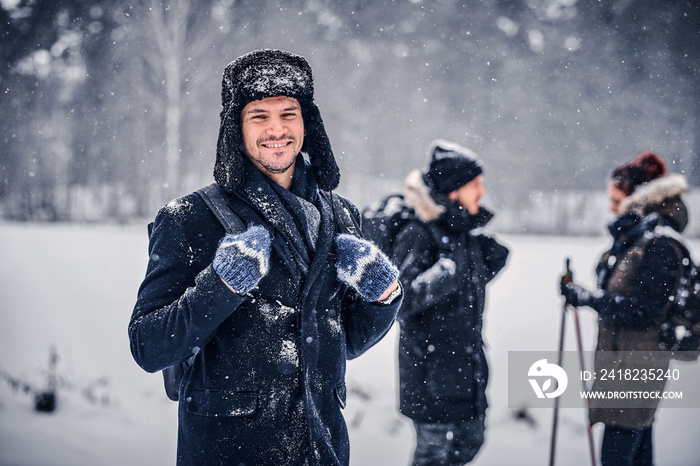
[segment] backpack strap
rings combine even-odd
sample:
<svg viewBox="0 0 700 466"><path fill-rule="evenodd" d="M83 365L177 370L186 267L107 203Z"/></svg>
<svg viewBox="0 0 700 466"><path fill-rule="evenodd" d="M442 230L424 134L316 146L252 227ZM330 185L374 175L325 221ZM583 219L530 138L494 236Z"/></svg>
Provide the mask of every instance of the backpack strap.
<svg viewBox="0 0 700 466"><path fill-rule="evenodd" d="M238 233L246 230L246 226L242 219L228 206L228 200L220 187L217 183L212 183L196 191L219 221L224 227L227 233Z"/></svg>
<svg viewBox="0 0 700 466"><path fill-rule="evenodd" d="M340 232L344 233L348 233L361 238L363 237L360 226L352 215L350 208L344 199L334 194L335 193L321 190L319 191L324 198L330 203L336 225Z"/></svg>
<svg viewBox="0 0 700 466"><path fill-rule="evenodd" d="M246 226L242 219L228 206L228 201L227 197L220 187L215 182L196 191L208 207L225 229L227 233L237 233L246 230ZM189 359L180 363L166 368L161 371L164 379L164 387L168 398L174 401L178 401L180 384L185 373L194 362L196 355L192 355ZM148 225L149 237L152 231L153 223Z"/></svg>

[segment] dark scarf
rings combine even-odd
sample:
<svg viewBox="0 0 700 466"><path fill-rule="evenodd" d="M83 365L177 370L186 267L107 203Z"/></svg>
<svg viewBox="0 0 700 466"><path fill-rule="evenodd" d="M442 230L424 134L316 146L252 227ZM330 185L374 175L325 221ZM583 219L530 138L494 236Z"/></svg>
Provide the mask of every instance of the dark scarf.
<svg viewBox="0 0 700 466"><path fill-rule="evenodd" d="M454 203L450 202L445 213L442 217L447 226L448 230L452 231L456 233L469 232L475 229L483 227L493 218L493 214L487 209L481 206L477 215L472 215L465 209Z"/></svg>
<svg viewBox="0 0 700 466"><path fill-rule="evenodd" d="M657 213L652 213L643 217L630 212L624 214L619 217L608 226L609 231L613 239L613 245L610 251L611 255L618 255L625 251L635 243L645 233L653 231L659 222L660 215Z"/></svg>
<svg viewBox="0 0 700 466"><path fill-rule="evenodd" d="M315 177L300 153L296 161L292 185L288 191L263 173L247 158L244 163L245 179L242 194L263 216L273 227L275 231L284 241L279 242L280 252L290 268L299 272L296 276L303 277L308 273L315 249L320 223L320 214L315 205L318 200L318 187ZM293 260L293 265L289 260L290 256Z"/></svg>

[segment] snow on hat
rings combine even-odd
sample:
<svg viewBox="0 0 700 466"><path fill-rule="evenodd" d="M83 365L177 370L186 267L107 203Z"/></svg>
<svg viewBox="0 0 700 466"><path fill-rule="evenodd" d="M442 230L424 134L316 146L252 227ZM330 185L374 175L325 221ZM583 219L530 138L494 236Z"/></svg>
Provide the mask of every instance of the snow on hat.
<svg viewBox="0 0 700 466"><path fill-rule="evenodd" d="M318 108L313 101L314 92L312 70L304 57L281 50L261 49L243 55L227 65L223 73L222 86L222 105L220 129L217 144L214 178L223 189L230 192L242 183L244 175L243 162L247 156L242 138L240 115L243 108L250 102L270 97L284 96L296 99L300 103L306 134L301 150L307 154L318 180L319 188L326 190L334 190L339 183L340 175Z"/></svg>
<svg viewBox="0 0 700 466"><path fill-rule="evenodd" d="M483 172L482 162L476 153L456 143L441 139L436 139L429 147L430 160L428 169L423 175L424 181L431 191L438 194L447 194L458 189L471 181Z"/></svg>
<svg viewBox="0 0 700 466"><path fill-rule="evenodd" d="M641 185L650 181L667 175L666 165L663 159L650 150L644 150L636 157L631 161L615 169L611 175L611 181L614 186L629 196Z"/></svg>

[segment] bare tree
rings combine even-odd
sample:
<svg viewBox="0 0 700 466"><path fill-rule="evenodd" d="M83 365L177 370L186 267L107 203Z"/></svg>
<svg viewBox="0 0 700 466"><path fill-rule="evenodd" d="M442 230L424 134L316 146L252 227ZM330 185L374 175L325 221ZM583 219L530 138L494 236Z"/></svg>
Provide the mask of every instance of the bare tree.
<svg viewBox="0 0 700 466"><path fill-rule="evenodd" d="M200 68L207 68L213 60L207 52L213 50L223 38L219 31L225 31L224 24L230 15L222 14L221 10L229 10L233 1L206 1L173 0L166 3L156 0L141 0L140 6L148 22L140 29L143 36L138 49L141 59L147 63L146 69L155 74L158 95L152 96L162 100L162 114L164 126L164 175L165 195L170 196L182 190L182 144L183 124L188 109L194 105L188 93L188 86L194 81L193 76Z"/></svg>
<svg viewBox="0 0 700 466"><path fill-rule="evenodd" d="M182 110L183 68L186 32L186 24L190 9L190 2L186 0L174 0L166 5L156 0L147 0L152 27L145 30L153 35L159 56L148 55L144 58L149 60L153 69L158 68L158 64L154 60L159 59L164 78L165 102L165 157L166 165L165 182L170 189L176 189L179 184L180 150L180 130Z"/></svg>

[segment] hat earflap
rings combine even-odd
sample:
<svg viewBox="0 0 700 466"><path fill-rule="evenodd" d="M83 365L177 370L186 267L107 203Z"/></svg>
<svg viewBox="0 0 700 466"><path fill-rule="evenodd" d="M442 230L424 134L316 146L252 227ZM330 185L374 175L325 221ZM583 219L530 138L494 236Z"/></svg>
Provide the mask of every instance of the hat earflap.
<svg viewBox="0 0 700 466"><path fill-rule="evenodd" d="M232 115L231 112L236 112L235 105L229 105L227 110L222 111L219 137L217 141L216 156L214 171L214 178L218 185L227 192L230 193L243 182L244 174L244 155L241 138L241 133L236 115Z"/></svg>
<svg viewBox="0 0 700 466"><path fill-rule="evenodd" d="M320 188L327 191L331 191L337 188L340 180L340 175L339 168L336 162L318 107L312 102L302 104L303 116L306 130L306 134L303 145L301 150L307 153L317 179L318 184Z"/></svg>

